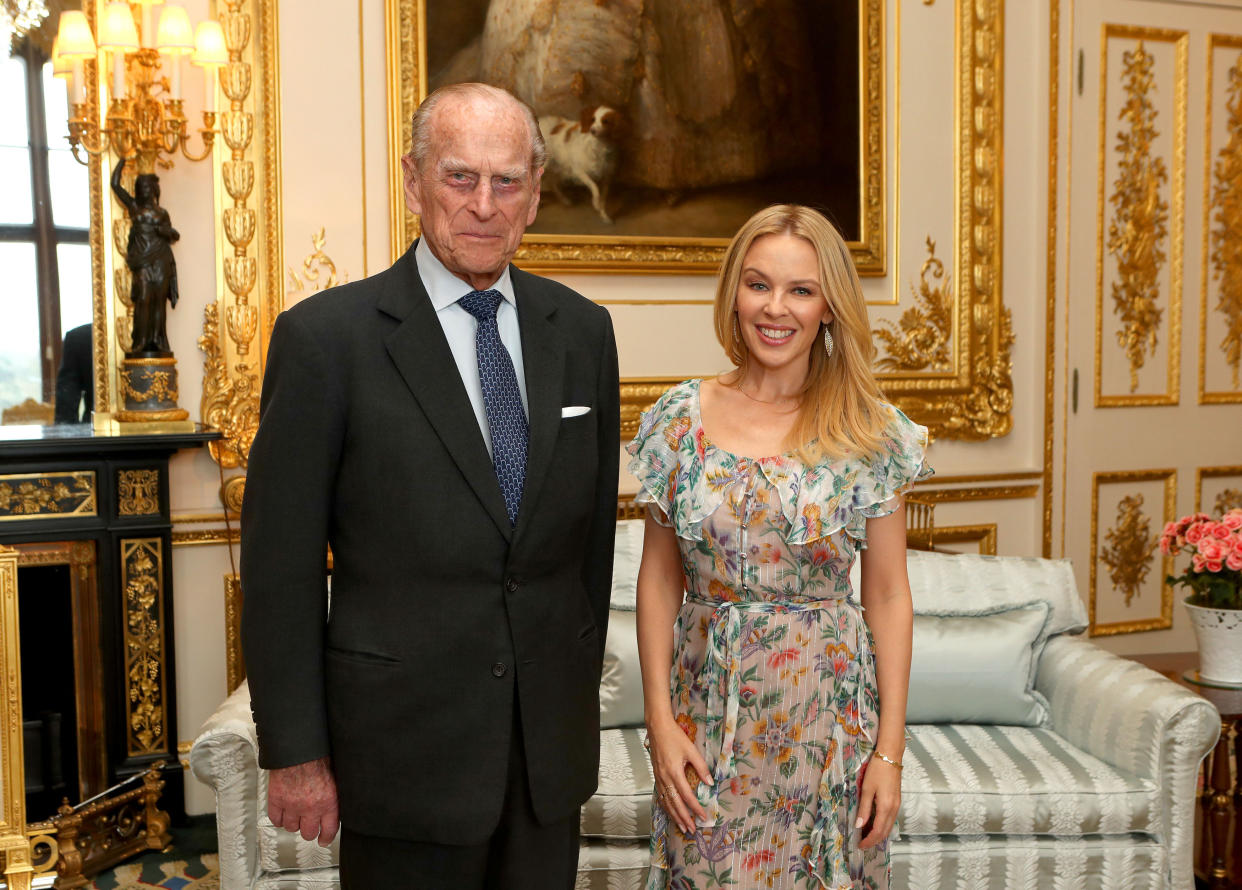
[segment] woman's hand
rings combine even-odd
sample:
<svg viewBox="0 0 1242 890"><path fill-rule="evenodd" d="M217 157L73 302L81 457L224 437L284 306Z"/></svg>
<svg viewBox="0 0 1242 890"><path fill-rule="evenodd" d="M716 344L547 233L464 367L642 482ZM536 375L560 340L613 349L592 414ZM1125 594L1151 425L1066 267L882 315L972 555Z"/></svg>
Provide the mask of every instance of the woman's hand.
<svg viewBox="0 0 1242 890"><path fill-rule="evenodd" d="M683 834L692 835L695 830L695 819L706 821L708 816L699 803L688 777L696 777L709 785L713 783L702 756L678 724L671 719L659 721L655 726L649 727L647 739L653 770L657 795L666 813L677 823Z"/></svg>
<svg viewBox="0 0 1242 890"><path fill-rule="evenodd" d="M887 838L893 827L899 808L901 771L899 767L873 756L867 763L862 784L858 818L854 827L861 829L870 821L872 826L859 843L859 849L867 849Z"/></svg>

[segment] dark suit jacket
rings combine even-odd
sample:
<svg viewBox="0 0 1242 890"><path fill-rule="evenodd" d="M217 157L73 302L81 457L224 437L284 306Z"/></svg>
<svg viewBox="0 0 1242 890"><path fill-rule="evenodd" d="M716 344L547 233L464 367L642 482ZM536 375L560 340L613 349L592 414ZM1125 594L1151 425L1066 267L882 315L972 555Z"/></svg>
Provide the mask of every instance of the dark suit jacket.
<svg viewBox="0 0 1242 890"><path fill-rule="evenodd" d="M517 526L511 528L489 454L449 348L419 276L412 247L390 270L316 295L281 314L273 330L263 386L261 421L250 454L242 522L243 641L263 768L283 767L331 754L344 825L360 833L452 844L483 842L499 820L517 695L535 813L543 822L568 816L594 792L598 766L598 688L609 602L619 449L619 396L615 342L608 312L560 284L510 268L519 316L530 415L528 463ZM325 585L326 545L333 553L330 616ZM590 406L590 413L562 420L563 406Z"/></svg>

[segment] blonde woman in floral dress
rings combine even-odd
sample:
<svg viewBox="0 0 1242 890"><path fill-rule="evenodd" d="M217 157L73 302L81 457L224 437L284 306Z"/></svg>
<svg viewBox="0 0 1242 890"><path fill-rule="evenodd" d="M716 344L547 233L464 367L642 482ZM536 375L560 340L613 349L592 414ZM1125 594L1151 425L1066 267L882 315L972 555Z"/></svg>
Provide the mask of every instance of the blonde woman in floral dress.
<svg viewBox="0 0 1242 890"><path fill-rule="evenodd" d="M716 887L888 890L888 837L898 810L913 613L906 571L903 489L931 472L922 462L928 433L882 399L871 370L872 348L864 301L848 248L826 218L807 208L782 204L760 212L742 227L727 251L715 302L715 331L736 369L715 379L691 380L670 389L645 415L628 452L650 511L638 584L638 629L648 737L656 784L649 890L703 890ZM849 569L861 551L860 597L852 600Z"/></svg>

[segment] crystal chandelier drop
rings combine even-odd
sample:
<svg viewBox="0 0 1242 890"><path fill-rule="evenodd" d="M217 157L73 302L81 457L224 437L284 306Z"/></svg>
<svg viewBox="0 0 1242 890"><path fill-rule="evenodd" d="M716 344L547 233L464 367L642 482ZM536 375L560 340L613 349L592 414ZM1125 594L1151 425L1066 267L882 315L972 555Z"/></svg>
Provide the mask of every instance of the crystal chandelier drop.
<svg viewBox="0 0 1242 890"><path fill-rule="evenodd" d="M0 46L9 47L15 38L21 38L31 31L38 28L49 13L46 0L4 0L0 10Z"/></svg>

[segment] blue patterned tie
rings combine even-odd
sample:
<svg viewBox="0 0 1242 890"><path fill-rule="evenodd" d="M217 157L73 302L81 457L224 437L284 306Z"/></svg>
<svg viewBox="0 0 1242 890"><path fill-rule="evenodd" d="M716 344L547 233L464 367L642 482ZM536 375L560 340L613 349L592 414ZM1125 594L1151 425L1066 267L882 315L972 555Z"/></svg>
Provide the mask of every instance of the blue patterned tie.
<svg viewBox="0 0 1242 890"><path fill-rule="evenodd" d="M458 300L459 304L477 320L476 353L486 416L490 430L494 466L511 523L515 525L523 489L528 441L528 425L512 360L500 337L496 314L503 297L497 290L472 292Z"/></svg>

